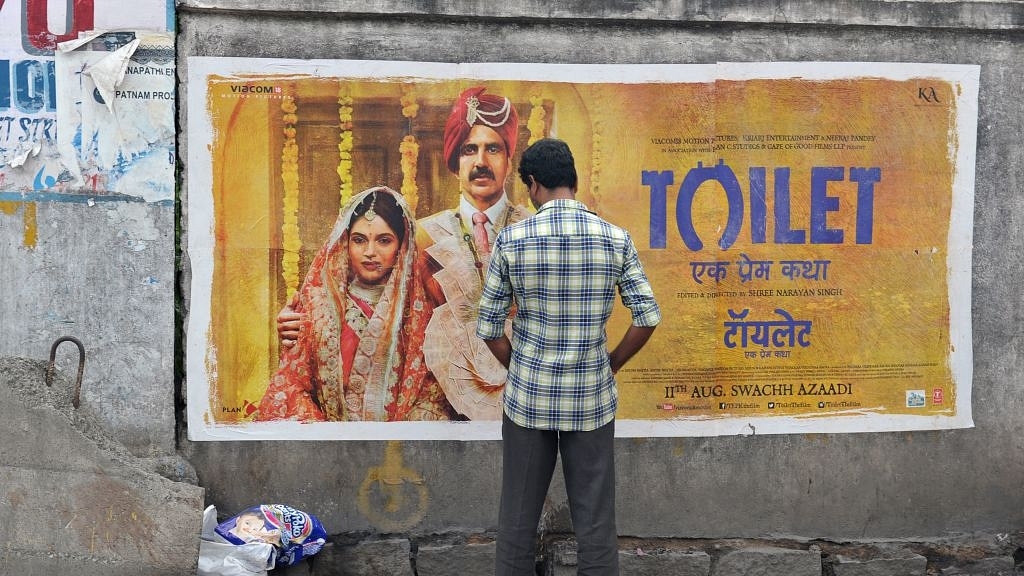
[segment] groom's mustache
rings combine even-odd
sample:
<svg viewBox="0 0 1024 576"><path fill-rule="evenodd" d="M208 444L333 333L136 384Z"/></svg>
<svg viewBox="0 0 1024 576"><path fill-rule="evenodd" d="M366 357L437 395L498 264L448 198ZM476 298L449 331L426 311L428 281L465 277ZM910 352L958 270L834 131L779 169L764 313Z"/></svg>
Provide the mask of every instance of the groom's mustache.
<svg viewBox="0 0 1024 576"><path fill-rule="evenodd" d="M472 169L469 175L470 180L482 177L487 177L491 179L496 179L493 173L488 167L479 167Z"/></svg>

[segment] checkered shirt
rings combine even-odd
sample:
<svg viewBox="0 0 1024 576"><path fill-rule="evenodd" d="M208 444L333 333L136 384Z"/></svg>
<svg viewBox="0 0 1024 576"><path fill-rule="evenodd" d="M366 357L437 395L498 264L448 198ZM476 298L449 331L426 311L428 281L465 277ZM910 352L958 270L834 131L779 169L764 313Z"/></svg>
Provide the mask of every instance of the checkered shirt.
<svg viewBox="0 0 1024 576"><path fill-rule="evenodd" d="M512 352L504 398L504 412L514 423L527 428L572 431L591 431L613 420L617 404L617 391L610 367L605 327L614 305L616 288L632 316L634 326L655 326L661 321L660 311L629 233L599 218L577 200L559 199L546 202L534 216L502 230L495 241L483 288L476 334L487 341L503 336L505 321L514 303L516 310L512 325Z"/></svg>

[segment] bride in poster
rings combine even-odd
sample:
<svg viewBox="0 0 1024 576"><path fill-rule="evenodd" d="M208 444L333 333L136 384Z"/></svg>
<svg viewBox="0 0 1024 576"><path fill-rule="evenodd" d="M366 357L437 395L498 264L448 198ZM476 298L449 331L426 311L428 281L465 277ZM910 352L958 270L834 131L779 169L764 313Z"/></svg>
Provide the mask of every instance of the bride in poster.
<svg viewBox="0 0 1024 576"><path fill-rule="evenodd" d="M299 335L293 345L281 347L280 363L261 402L257 420L362 421L449 420L454 412L423 359L423 333L432 313L415 276L415 221L402 195L386 187L375 187L356 195L339 216L328 239L315 256L302 283L288 305L302 319Z"/></svg>

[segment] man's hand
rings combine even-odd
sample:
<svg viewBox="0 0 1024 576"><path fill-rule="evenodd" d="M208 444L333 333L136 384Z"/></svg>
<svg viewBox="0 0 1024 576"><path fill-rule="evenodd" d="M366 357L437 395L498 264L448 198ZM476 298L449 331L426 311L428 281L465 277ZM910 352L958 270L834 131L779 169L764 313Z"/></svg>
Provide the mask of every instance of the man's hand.
<svg viewBox="0 0 1024 576"><path fill-rule="evenodd" d="M281 311L276 318L277 324L277 329L281 344L285 346L290 346L294 345L300 334L302 326L306 323L308 317L306 314L294 312L290 306L286 306Z"/></svg>
<svg viewBox="0 0 1024 576"><path fill-rule="evenodd" d="M507 370L510 366L511 352L511 344L507 335L503 334L500 338L489 340L484 340L484 342L495 357Z"/></svg>
<svg viewBox="0 0 1024 576"><path fill-rule="evenodd" d="M655 329L655 326L645 327L640 327L631 325L616 348L609 353L609 359L610 365L613 375L617 373L647 342Z"/></svg>

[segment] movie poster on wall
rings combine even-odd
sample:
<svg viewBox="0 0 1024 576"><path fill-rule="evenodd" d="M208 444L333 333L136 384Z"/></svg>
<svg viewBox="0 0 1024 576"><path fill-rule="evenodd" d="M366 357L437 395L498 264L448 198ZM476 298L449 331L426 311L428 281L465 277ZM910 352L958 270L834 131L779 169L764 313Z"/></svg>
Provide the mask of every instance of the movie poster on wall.
<svg viewBox="0 0 1024 576"><path fill-rule="evenodd" d="M578 200L631 234L664 316L648 345L617 374L619 437L692 436L945 429L971 427L971 268L973 193L979 68L965 65L878 63L731 63L699 65L454 64L368 61L301 61L193 57L188 61L188 254L192 272L187 355L189 436L196 440L281 439L499 439L503 371L473 334L483 265L456 216L461 187L450 130L465 118L486 118L514 148L505 173L506 225L533 212L515 169L523 149L542 136L563 139L573 151L579 176ZM371 283L351 253L366 208L389 217L396 246ZM607 327L611 345L626 331L630 314L619 304ZM281 340L279 318L301 311L298 340Z"/></svg>

